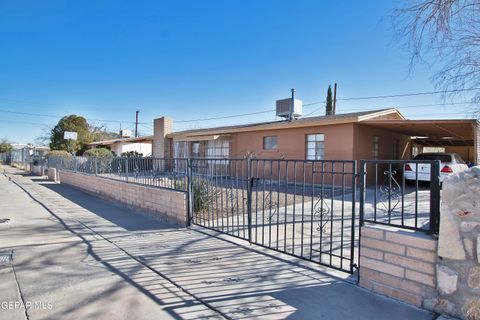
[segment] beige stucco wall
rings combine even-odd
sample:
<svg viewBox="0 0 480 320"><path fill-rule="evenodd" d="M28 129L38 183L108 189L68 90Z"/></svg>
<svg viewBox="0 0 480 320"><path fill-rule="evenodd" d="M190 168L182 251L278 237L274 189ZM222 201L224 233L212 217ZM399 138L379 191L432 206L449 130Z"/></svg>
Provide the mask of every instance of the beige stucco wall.
<svg viewBox="0 0 480 320"><path fill-rule="evenodd" d="M380 149L379 159L392 159L393 155L393 146L396 138L399 142L399 153L400 159L410 159L411 152L410 147L410 137L385 130L375 128L367 125L359 124L341 124L337 125L332 125L312 127L232 133L230 140L230 157L243 157L247 155L252 155L258 158L277 159L281 158L288 159L305 159L306 151L306 135L321 133L325 135L325 159L330 160L354 160L371 159L373 146L372 141L373 136L376 135L380 137ZM263 150L263 136L277 136L278 150Z"/></svg>
<svg viewBox="0 0 480 320"><path fill-rule="evenodd" d="M87 174L63 170L59 170L59 179L61 183L67 184L83 190L103 198L114 201L132 208L151 213L162 220L182 227L186 226L187 218L187 193L168 189L151 187Z"/></svg>
<svg viewBox="0 0 480 320"><path fill-rule="evenodd" d="M399 160L411 159L411 148L410 137L390 131L377 128L364 124L354 124L354 137L353 150L354 158L358 160L367 159L372 159L373 140L373 136L379 136L379 160L393 160L394 148L394 141L399 140Z"/></svg>
<svg viewBox="0 0 480 320"><path fill-rule="evenodd" d="M306 151L306 134L317 134L321 133L325 135L325 159L332 160L342 159L347 160L353 159L353 124L342 124L340 125L333 125L313 127L260 131L234 133L231 135L230 154L231 157L243 157L246 155L254 155L258 158L269 158L301 159L305 159ZM277 136L278 150L263 150L263 136Z"/></svg>

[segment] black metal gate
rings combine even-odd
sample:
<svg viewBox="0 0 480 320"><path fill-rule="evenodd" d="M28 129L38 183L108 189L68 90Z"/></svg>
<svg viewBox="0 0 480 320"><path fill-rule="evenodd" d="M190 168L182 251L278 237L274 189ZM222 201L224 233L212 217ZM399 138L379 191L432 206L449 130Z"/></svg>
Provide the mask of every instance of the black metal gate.
<svg viewBox="0 0 480 320"><path fill-rule="evenodd" d="M365 222L379 224L432 233L438 233L440 212L440 160L362 160L360 167L360 216L362 224Z"/></svg>
<svg viewBox="0 0 480 320"><path fill-rule="evenodd" d="M355 265L354 258L356 217L355 210L356 161L314 160L225 159L189 159L189 173L190 215L192 223L250 241L258 245L347 272L353 273Z"/></svg>

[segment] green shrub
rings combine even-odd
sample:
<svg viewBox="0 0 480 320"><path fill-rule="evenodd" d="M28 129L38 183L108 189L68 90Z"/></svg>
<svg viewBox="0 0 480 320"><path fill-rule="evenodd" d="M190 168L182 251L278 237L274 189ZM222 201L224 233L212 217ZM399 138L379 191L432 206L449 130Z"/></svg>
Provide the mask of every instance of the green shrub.
<svg viewBox="0 0 480 320"><path fill-rule="evenodd" d="M121 157L126 157L130 158L135 157L143 157L143 154L136 151L129 151L121 153Z"/></svg>
<svg viewBox="0 0 480 320"><path fill-rule="evenodd" d="M64 150L52 150L48 152L46 156L49 157L70 157L71 155L70 153Z"/></svg>
<svg viewBox="0 0 480 320"><path fill-rule="evenodd" d="M207 209L209 199L213 198L209 194L209 189L212 189L212 187L207 179L195 177L192 182L192 195L194 208L194 212L200 212ZM188 189L188 182L187 177L180 179L174 181L174 187L175 189L187 191Z"/></svg>
<svg viewBox="0 0 480 320"><path fill-rule="evenodd" d="M111 157L114 155L112 151L110 149L104 148L93 148L95 149L90 149L85 151L83 154L83 156L92 157Z"/></svg>

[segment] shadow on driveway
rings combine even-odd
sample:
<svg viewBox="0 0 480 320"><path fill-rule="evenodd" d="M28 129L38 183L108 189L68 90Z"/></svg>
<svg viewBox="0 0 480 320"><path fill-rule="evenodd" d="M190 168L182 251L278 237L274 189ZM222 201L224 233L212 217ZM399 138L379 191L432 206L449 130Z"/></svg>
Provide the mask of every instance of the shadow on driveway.
<svg viewBox="0 0 480 320"><path fill-rule="evenodd" d="M121 204L99 198L64 184L59 184L43 181L38 181L38 184L53 191L62 197L78 205L102 218L107 220L120 227L128 231L143 231L164 229L168 228L172 228L172 226L164 222L158 220L145 214L140 215L132 212L132 215L126 215L125 212L126 206Z"/></svg>

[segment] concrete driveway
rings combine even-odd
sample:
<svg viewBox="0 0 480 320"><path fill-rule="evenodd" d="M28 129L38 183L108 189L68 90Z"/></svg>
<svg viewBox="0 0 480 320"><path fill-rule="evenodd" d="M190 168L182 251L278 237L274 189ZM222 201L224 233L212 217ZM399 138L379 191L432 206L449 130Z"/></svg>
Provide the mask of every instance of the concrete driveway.
<svg viewBox="0 0 480 320"><path fill-rule="evenodd" d="M7 174L0 176L0 219L7 218L10 222L0 223L0 256L5 255L13 258L9 263L0 263L0 319L125 319L346 319L433 319L429 313L363 290L351 283L345 274L333 273L315 264L302 261L198 228L177 229L152 218L102 200L67 186L51 183L38 178L24 177L13 169L5 167ZM25 309L16 305L21 301L30 307Z"/></svg>

